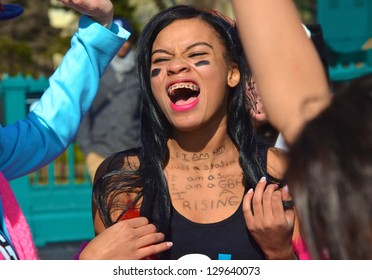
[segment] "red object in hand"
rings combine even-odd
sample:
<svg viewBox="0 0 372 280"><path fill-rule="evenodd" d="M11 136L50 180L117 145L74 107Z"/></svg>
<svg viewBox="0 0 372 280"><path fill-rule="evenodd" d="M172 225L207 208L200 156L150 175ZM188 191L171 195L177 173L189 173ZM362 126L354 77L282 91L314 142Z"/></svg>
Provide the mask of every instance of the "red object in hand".
<svg viewBox="0 0 372 280"><path fill-rule="evenodd" d="M134 206L130 207L120 219L121 220L126 220L138 217L140 217L140 211L139 209L135 209L132 207ZM143 260L157 260L157 259L156 255L153 255L143 258ZM127 203L130 204L130 201Z"/></svg>
<svg viewBox="0 0 372 280"><path fill-rule="evenodd" d="M135 208L134 203L131 206L132 202L133 201L129 200L127 201L127 205L131 205L130 206L126 212L123 215L120 219L121 220L126 220L138 217L140 217L140 210Z"/></svg>
<svg viewBox="0 0 372 280"><path fill-rule="evenodd" d="M119 219L122 220L126 220L138 217L140 217L140 213L139 209L128 209L124 215Z"/></svg>

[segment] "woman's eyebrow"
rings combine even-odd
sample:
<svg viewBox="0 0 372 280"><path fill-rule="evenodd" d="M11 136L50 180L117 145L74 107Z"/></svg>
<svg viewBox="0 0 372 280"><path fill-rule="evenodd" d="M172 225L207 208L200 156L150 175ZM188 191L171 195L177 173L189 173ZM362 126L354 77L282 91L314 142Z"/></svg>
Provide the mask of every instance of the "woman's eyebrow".
<svg viewBox="0 0 372 280"><path fill-rule="evenodd" d="M186 48L186 52L187 51L195 47L200 46L206 46L212 49L213 51L213 46L208 43L204 42L197 42L193 44L192 44ZM152 56L157 53L161 53L170 55L170 52L167 51L163 49L156 49L158 50L154 50L151 55Z"/></svg>
<svg viewBox="0 0 372 280"><path fill-rule="evenodd" d="M189 50L195 47L200 46L206 46L212 49L213 51L213 46L208 43L204 42L197 42L187 47L186 50Z"/></svg>
<svg viewBox="0 0 372 280"><path fill-rule="evenodd" d="M158 50L154 50L151 55L152 56L157 53L161 53L170 55L170 52L167 51L162 49L156 49Z"/></svg>

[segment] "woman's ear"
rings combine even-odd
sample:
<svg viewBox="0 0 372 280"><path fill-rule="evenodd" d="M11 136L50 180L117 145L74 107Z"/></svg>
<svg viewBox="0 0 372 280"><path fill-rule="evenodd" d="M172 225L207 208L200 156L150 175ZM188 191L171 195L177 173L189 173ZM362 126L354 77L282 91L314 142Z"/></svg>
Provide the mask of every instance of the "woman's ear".
<svg viewBox="0 0 372 280"><path fill-rule="evenodd" d="M235 64L233 64L230 68L229 72L228 73L227 82L228 86L232 88L238 85L238 84L240 80L240 70L239 70L237 65Z"/></svg>

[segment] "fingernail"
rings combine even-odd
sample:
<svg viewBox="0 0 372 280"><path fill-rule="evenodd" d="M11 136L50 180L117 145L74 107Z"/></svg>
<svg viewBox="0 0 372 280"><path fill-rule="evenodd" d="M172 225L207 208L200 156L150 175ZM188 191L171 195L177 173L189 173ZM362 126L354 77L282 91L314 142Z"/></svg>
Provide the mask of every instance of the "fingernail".
<svg viewBox="0 0 372 280"><path fill-rule="evenodd" d="M286 193L289 193L289 190L288 185L286 185L283 187Z"/></svg>
<svg viewBox="0 0 372 280"><path fill-rule="evenodd" d="M253 188L250 188L248 191L248 193L252 193L253 192Z"/></svg>
<svg viewBox="0 0 372 280"><path fill-rule="evenodd" d="M264 175L260 180L260 182L266 182L266 177Z"/></svg>
<svg viewBox="0 0 372 280"><path fill-rule="evenodd" d="M168 249L169 248L173 246L173 242L167 242Z"/></svg>

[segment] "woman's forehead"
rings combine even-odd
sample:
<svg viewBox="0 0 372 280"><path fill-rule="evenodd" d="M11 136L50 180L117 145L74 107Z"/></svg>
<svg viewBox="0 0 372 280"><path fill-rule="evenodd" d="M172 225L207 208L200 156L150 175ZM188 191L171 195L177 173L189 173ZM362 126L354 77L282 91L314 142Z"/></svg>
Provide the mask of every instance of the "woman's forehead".
<svg viewBox="0 0 372 280"><path fill-rule="evenodd" d="M174 21L160 31L156 37L152 47L170 47L193 44L198 41L203 41L215 44L219 39L217 32L210 24L198 18L191 19L182 19Z"/></svg>

